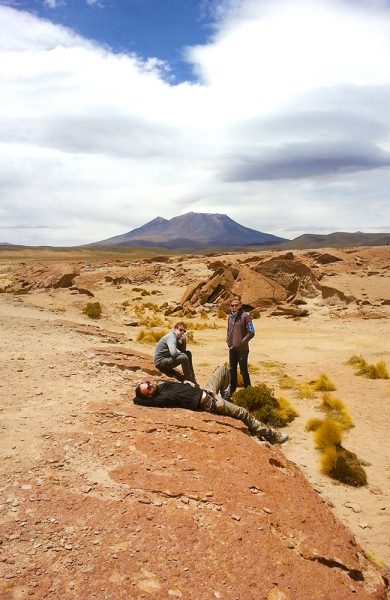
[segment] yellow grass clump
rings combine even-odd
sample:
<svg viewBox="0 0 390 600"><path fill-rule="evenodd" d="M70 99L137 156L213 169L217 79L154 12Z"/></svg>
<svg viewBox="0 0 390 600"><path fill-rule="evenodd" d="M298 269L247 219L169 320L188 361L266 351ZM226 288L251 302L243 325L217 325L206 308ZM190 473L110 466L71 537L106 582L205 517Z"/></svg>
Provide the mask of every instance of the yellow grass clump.
<svg viewBox="0 0 390 600"><path fill-rule="evenodd" d="M366 474L356 454L347 450L342 447L329 446L324 449L320 459L321 467L322 472L339 481L355 487L360 487L367 484L367 479Z"/></svg>
<svg viewBox="0 0 390 600"><path fill-rule="evenodd" d="M368 364L366 360L362 356L358 355L353 355L347 362L347 364L353 366L355 369L355 375L362 376L371 379L389 379L389 375L386 364L382 359L375 364Z"/></svg>
<svg viewBox="0 0 390 600"><path fill-rule="evenodd" d="M219 319L226 319L227 315L227 314L220 306L217 311L216 317Z"/></svg>
<svg viewBox="0 0 390 600"><path fill-rule="evenodd" d="M277 398L278 407L277 412L279 416L284 423L289 423L293 421L299 414L291 405L285 397L281 396Z"/></svg>
<svg viewBox="0 0 390 600"><path fill-rule="evenodd" d="M166 331L161 330L157 331L150 330L144 331L146 330L141 330L138 334L136 339L138 342L151 344L155 344L159 339L165 335Z"/></svg>
<svg viewBox="0 0 390 600"><path fill-rule="evenodd" d="M315 398L315 393L313 389L313 385L309 382L304 382L306 383L298 384L297 387L297 394L299 398L304 399L311 399Z"/></svg>
<svg viewBox="0 0 390 600"><path fill-rule="evenodd" d="M313 386L315 391L332 391L336 389L335 385L333 383L330 379L326 374L321 374L318 379L314 382Z"/></svg>
<svg viewBox="0 0 390 600"><path fill-rule="evenodd" d="M147 303L143 303L143 305L142 305L144 309L148 309L153 311L155 312L159 311L159 309L158 305L152 302L145 302Z"/></svg>
<svg viewBox="0 0 390 600"><path fill-rule="evenodd" d="M99 319L101 315L102 311L101 303L97 302L90 302L85 305L82 312L92 319Z"/></svg>
<svg viewBox="0 0 390 600"><path fill-rule="evenodd" d="M322 403L319 409L326 413L327 417L332 419L338 422L343 430L350 430L353 426L352 418L343 402L328 393L324 393L322 397Z"/></svg>
<svg viewBox="0 0 390 600"><path fill-rule="evenodd" d="M357 487L366 485L367 481L367 477L361 462L355 453L349 451L341 445L342 439L342 427L339 422L328 417L324 420L316 419L310 419L306 424L305 429L308 431L314 431L314 438L317 449L321 450L320 463L322 472L330 477L348 485ZM330 401L330 405L340 405L340 401L334 398L335 402Z"/></svg>
<svg viewBox="0 0 390 600"><path fill-rule="evenodd" d="M341 426L337 422L332 419L325 419L317 429L314 436L316 448L322 450L329 446L333 446L340 445L342 440L342 431Z"/></svg>
<svg viewBox="0 0 390 600"><path fill-rule="evenodd" d="M153 327L158 327L162 326L166 323L165 322L161 317L155 316L148 316L150 317L146 317L139 321L140 326L152 328Z"/></svg>
<svg viewBox="0 0 390 600"><path fill-rule="evenodd" d="M297 384L296 380L292 377L285 374L279 379L279 387L282 389L293 389L297 387Z"/></svg>
<svg viewBox="0 0 390 600"><path fill-rule="evenodd" d="M320 427L323 422L323 419L317 418L312 418L308 420L305 425L305 430L308 431L315 431Z"/></svg>

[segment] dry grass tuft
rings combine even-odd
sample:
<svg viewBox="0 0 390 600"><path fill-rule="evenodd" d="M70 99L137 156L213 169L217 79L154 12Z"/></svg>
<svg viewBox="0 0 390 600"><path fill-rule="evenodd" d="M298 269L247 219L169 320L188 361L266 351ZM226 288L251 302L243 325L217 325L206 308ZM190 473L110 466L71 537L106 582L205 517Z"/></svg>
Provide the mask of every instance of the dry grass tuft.
<svg viewBox="0 0 390 600"><path fill-rule="evenodd" d="M292 389L297 388L298 385L296 380L292 377L285 374L279 379L278 385L279 384L280 389Z"/></svg>
<svg viewBox="0 0 390 600"><path fill-rule="evenodd" d="M341 427L338 422L337 422L332 419L325 419L317 429L314 436L316 448L322 450L330 446L336 446L341 444L342 440L342 431Z"/></svg>
<svg viewBox="0 0 390 600"><path fill-rule="evenodd" d="M352 366L355 368L355 375L362 376L371 379L389 379L389 375L386 364L382 359L375 364L368 364L366 360L362 356L354 355L345 363Z"/></svg>
<svg viewBox="0 0 390 600"><path fill-rule="evenodd" d="M155 344L159 339L165 335L166 331L162 330L152 331L154 330L141 330L138 334L136 339L138 342L150 344Z"/></svg>
<svg viewBox="0 0 390 600"><path fill-rule="evenodd" d="M322 391L326 392L335 390L336 388L332 381L330 379L326 374L321 374L318 379L314 382L313 386L315 391Z"/></svg>
<svg viewBox="0 0 390 600"><path fill-rule="evenodd" d="M315 398L315 392L313 388L313 385L309 382L304 382L306 383L298 384L296 388L297 390L297 396L302 399L311 399Z"/></svg>
<svg viewBox="0 0 390 600"><path fill-rule="evenodd" d="M285 423L289 423L293 421L299 414L291 405L287 399L280 395L277 400L279 407L277 411L280 417Z"/></svg>
<svg viewBox="0 0 390 600"><path fill-rule="evenodd" d="M367 479L365 471L360 462L356 454L347 450L341 446L328 446L322 453L320 460L322 472L343 483L356 487L360 487L367 484Z"/></svg>
<svg viewBox="0 0 390 600"><path fill-rule="evenodd" d="M219 319L226 319L227 315L227 314L220 306L217 311L216 317Z"/></svg>
<svg viewBox="0 0 390 600"><path fill-rule="evenodd" d="M165 326L164 325L166 324L164 320L160 317L156 316L148 316L139 321L139 325L143 327L148 327L148 328Z"/></svg>
<svg viewBox="0 0 390 600"><path fill-rule="evenodd" d="M92 319L98 319L101 317L102 309L101 304L98 302L90 302L85 305L82 312Z"/></svg>
<svg viewBox="0 0 390 600"><path fill-rule="evenodd" d="M324 393L322 397L322 403L319 409L326 413L327 417L332 419L338 422L343 430L350 430L353 426L352 418L343 402L327 393Z"/></svg>
<svg viewBox="0 0 390 600"><path fill-rule="evenodd" d="M320 427L323 422L323 420L318 418L312 418L308 420L305 426L305 430L308 431L315 431Z"/></svg>

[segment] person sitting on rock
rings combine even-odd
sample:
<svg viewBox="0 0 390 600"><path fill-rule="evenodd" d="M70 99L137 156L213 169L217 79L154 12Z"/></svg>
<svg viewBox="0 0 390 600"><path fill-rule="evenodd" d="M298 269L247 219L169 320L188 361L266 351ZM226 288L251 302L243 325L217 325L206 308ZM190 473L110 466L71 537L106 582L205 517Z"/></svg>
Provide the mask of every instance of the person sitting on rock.
<svg viewBox="0 0 390 600"><path fill-rule="evenodd" d="M137 385L133 402L138 405L154 407L179 407L197 411L204 411L240 420L248 427L249 433L273 444L277 443L282 444L288 440L288 435L266 426L251 415L248 410L235 404L230 401L230 373L228 365L225 364L216 368L203 389L194 385L192 381L177 382L171 381L159 382L143 381Z"/></svg>
<svg viewBox="0 0 390 600"><path fill-rule="evenodd" d="M162 337L156 344L154 355L154 365L159 371L171 377L178 378L178 372L173 370L176 366L181 366L183 371L183 380L191 381L196 384L196 380L192 362L192 353L186 349L186 327L183 322L179 322L174 325L174 329Z"/></svg>

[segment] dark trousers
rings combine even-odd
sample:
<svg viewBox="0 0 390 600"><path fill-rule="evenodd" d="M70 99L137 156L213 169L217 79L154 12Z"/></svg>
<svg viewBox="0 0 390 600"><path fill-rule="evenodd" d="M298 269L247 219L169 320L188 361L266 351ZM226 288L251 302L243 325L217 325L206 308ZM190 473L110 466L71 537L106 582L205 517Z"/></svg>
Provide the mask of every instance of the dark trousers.
<svg viewBox="0 0 390 600"><path fill-rule="evenodd" d="M233 348L229 350L229 360L230 376L231 380L230 387L231 394L233 394L237 387L237 369L238 365L239 365L245 388L251 385L250 377L248 370L248 360L249 350L246 350Z"/></svg>
<svg viewBox="0 0 390 600"><path fill-rule="evenodd" d="M157 365L155 365L158 370L163 373L170 377L178 378L177 375L173 369L178 366L181 366L183 371L183 380L188 380L196 383L196 380L192 360L192 353L187 350L177 355L177 357L173 358L165 358L160 361Z"/></svg>

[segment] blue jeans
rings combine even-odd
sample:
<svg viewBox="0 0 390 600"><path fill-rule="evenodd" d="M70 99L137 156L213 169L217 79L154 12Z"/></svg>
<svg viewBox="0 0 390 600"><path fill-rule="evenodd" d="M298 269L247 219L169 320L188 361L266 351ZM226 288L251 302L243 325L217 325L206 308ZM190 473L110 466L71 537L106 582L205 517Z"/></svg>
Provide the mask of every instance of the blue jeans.
<svg viewBox="0 0 390 600"><path fill-rule="evenodd" d="M247 350L236 348L232 348L234 349L229 349L229 361L230 371L231 385L230 383L231 391L230 389L232 395L235 392L237 387L237 369L238 365L239 365L245 388L250 386L251 384L250 378L248 370L248 360L249 350Z"/></svg>

